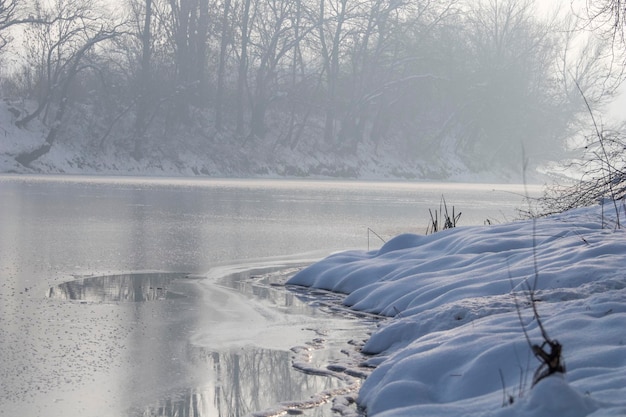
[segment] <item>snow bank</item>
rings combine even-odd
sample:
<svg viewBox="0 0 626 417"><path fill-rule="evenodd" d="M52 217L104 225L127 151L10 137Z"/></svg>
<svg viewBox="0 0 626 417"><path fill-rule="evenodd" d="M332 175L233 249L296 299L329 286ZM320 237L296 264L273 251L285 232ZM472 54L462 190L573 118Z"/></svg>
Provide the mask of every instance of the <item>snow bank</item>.
<svg viewBox="0 0 626 417"><path fill-rule="evenodd" d="M377 367L364 383L359 395L359 403L366 408L370 416L541 416L626 416L626 231L616 229L599 207L575 210L548 218L493 226L457 228L427 236L401 235L388 242L379 251L353 251L335 254L299 272L287 284L317 287L348 294L343 303L355 309L392 317L373 334L363 349L372 355L368 364ZM532 343L541 343L542 339L525 294L526 283L535 280L535 263L537 267L537 306L549 336L562 344L567 373L546 378L531 389L532 376L539 364L531 353L523 333L516 307L516 298Z"/></svg>
<svg viewBox="0 0 626 417"><path fill-rule="evenodd" d="M366 142L360 144L357 150L348 154L323 151L316 129L307 129L305 135L295 148L280 145L276 140L280 133L268 134L265 140L257 139L242 142L235 139L234 132L217 134L213 129L208 112L205 119L209 124L168 129L162 129L156 124L148 134L143 157L138 161L131 156L135 144L128 130L133 118L124 117L109 130L110 125L92 112L96 111L88 106L72 107L67 116L68 122L64 124L49 152L24 167L14 159L19 155L34 150L44 143L50 128L37 119L33 120L24 128L18 128L14 123L37 107L33 100L9 100L0 98L0 173L30 173L165 176L194 176L248 178L356 178L364 180L402 180L413 178L488 183L516 182L519 177L519 167L477 172L469 169L458 155L447 155L446 161L418 160L399 151L393 140L378 143ZM547 177L537 170L527 173L537 183L544 183Z"/></svg>
<svg viewBox="0 0 626 417"><path fill-rule="evenodd" d="M47 130L39 121L35 120L30 124L28 128L19 128L15 125L15 121L20 117L22 111L11 105L6 100L0 100L0 172L23 172L23 167L14 158L22 152L31 151L44 142Z"/></svg>

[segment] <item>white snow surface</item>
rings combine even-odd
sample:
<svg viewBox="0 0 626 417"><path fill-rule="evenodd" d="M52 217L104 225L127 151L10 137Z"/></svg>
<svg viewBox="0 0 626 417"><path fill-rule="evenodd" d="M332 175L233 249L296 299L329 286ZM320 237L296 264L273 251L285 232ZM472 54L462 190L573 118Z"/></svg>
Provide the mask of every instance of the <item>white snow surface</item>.
<svg viewBox="0 0 626 417"><path fill-rule="evenodd" d="M351 251L334 254L304 269L290 279L288 284L316 287L348 294L343 303L355 309L389 316L366 343L363 350L371 354L369 364L376 367L361 388L358 400L370 416L466 416L531 417L626 416L626 231L616 227L614 206L580 208L551 217L483 227L458 227L426 236L405 234L395 237L377 251ZM529 303L527 284L533 285L536 279L537 308L548 335L562 344L567 373L550 375L531 388L533 375L540 363L532 354L522 329L522 322L533 344L542 344L541 334Z"/></svg>

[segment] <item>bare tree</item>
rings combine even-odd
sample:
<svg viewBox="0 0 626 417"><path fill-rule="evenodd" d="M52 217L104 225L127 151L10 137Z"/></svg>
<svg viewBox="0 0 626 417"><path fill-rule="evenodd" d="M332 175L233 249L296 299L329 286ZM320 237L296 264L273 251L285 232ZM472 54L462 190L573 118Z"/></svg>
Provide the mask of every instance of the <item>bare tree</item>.
<svg viewBox="0 0 626 417"><path fill-rule="evenodd" d="M8 33L10 28L14 26L26 24L41 24L50 23L40 17L42 16L34 16L31 12L29 3L16 0L0 0L0 51L12 40L12 36Z"/></svg>
<svg viewBox="0 0 626 417"><path fill-rule="evenodd" d="M441 41L434 35L452 23L451 19L456 13L456 1L452 0L439 3L392 0L372 0L363 11L363 20L362 29L356 33L355 47L351 52L352 74L351 99L342 121L341 136L344 141L352 142L354 146L365 138L367 132L370 140L378 144L389 132L390 126L404 117L404 111L413 107L410 102L420 102L420 97L411 95L418 88L420 96L428 97L428 88L424 84L440 77L440 68L427 67L437 62L438 57L422 45L427 43L433 52L442 48Z"/></svg>
<svg viewBox="0 0 626 417"><path fill-rule="evenodd" d="M442 35L448 27L458 23L456 0L442 2L387 0L372 0L362 4L361 10L353 12L356 18L348 35L351 47L343 52L346 56L340 87L344 100L337 116L340 122L337 137L342 148L352 154L363 141L371 141L377 149L380 144L395 135L409 139L398 142L398 151L408 159L412 153L408 148L419 146L413 138L416 131L420 131L420 142L424 141L426 131L432 127L423 122L427 116L435 112L438 93L435 89L435 84L446 78L445 70L458 67L456 54L451 52ZM458 24L456 31L460 31L463 25Z"/></svg>
<svg viewBox="0 0 626 417"><path fill-rule="evenodd" d="M326 83L326 93L327 99L325 117L324 140L328 143L333 143L335 139L336 121L336 117L338 110L338 90L337 92L340 72L340 58L341 46L346 38L346 34L344 26L349 18L350 9L348 5L348 0L319 0L318 19L319 38L321 49L321 53Z"/></svg>
<svg viewBox="0 0 626 417"><path fill-rule="evenodd" d="M472 75L469 79L464 108L460 114L467 132L461 145L468 161L476 161L479 168L516 164L516 154L510 152L511 145L521 150L522 145L535 161L547 157L559 158L564 137L558 133L567 121L560 114L564 99L558 83L554 82L554 67L559 55L558 40L554 34L556 27L550 20L540 20L535 17L534 0L486 0L478 3L469 15L469 29L467 46L471 53L470 58Z"/></svg>
<svg viewBox="0 0 626 417"><path fill-rule="evenodd" d="M626 53L624 46L624 31L626 27L626 3L622 0L587 0L585 14L570 22L570 27L577 29L568 31L565 50L569 52L571 43L578 43L579 54L564 54L561 66L567 92L585 110L570 122L575 125L578 142L573 157L561 163L572 172L580 174L579 181L572 184L556 184L548 187L542 198L538 199L535 215L543 215L557 213L574 208L601 203L603 209L615 211L616 215L614 222L615 227L621 227L619 208L626 198L626 124L622 119L621 126L606 127L598 113L607 101L613 98L613 94L623 80L625 65L619 63L618 57ZM573 32L585 37L583 42L573 37ZM580 27L593 30L580 31ZM603 217L603 227L607 225Z"/></svg>
<svg viewBox="0 0 626 417"><path fill-rule="evenodd" d="M75 72L69 70L78 65L76 58L80 60L87 50L97 43L101 41L102 33L108 33L106 22L99 17L94 11L94 6L90 1L67 0L56 0L49 9L38 4L34 7L37 14L32 20L34 22L26 32L26 43L30 53L28 64L36 69L36 78L34 82L39 88L40 92L37 96L38 106L34 111L24 116L15 123L19 126L23 126L35 118L43 114L45 122L51 104L58 104L65 98L63 91L65 84L74 77ZM84 45L90 45L87 49L83 50ZM110 39L109 35L104 39Z"/></svg>
<svg viewBox="0 0 626 417"><path fill-rule="evenodd" d="M255 66L256 70L254 91L251 114L250 127L251 135L263 138L266 132L265 119L271 101L286 94L286 85L279 85L278 75L287 76L283 69L288 67L289 54L293 52L301 40L316 29L313 25L305 25L304 21L296 17L299 24L298 28L294 25L294 21L291 17L299 13L298 8L300 2L296 0L270 0L260 5L255 22L255 32L259 41L254 45L257 52Z"/></svg>
<svg viewBox="0 0 626 417"><path fill-rule="evenodd" d="M289 119L287 131L282 143L277 142L276 144L288 144L292 150L296 147L300 139L302 130L304 127L304 123L300 123L300 129L296 129L297 119L298 96L300 96L297 86L300 80L305 78L304 69L304 60L302 55L301 42L302 40L300 27L303 20L303 7L302 0L295 0L295 8L294 13L290 17L291 23L294 28L294 32L295 42L291 56L290 71L291 78L290 83L290 89L288 101L289 105ZM305 113L304 121L308 118L308 113Z"/></svg>
<svg viewBox="0 0 626 417"><path fill-rule="evenodd" d="M594 22L599 24L601 28L609 29L614 39L618 39L622 42L625 42L626 17L626 1L622 0L586 0L586 6L587 18Z"/></svg>
<svg viewBox="0 0 626 417"><path fill-rule="evenodd" d="M35 160L47 153L55 142L68 106L68 91L71 84L78 74L88 67L83 65L83 59L88 52L97 44L110 39L118 35L114 30L101 29L91 35L64 61L59 70L55 75L55 84L51 91L56 94L57 102L52 122L44 143L35 149L21 154L16 157L16 161L25 166L27 166ZM32 120L32 114L20 120L23 125L28 120Z"/></svg>
<svg viewBox="0 0 626 417"><path fill-rule="evenodd" d="M207 103L207 82L206 77L207 55L207 38L209 19L208 0L168 0L168 11L161 18L171 39L175 69L174 80L174 88L172 104L174 116L173 122L184 121L189 121L189 105L201 106Z"/></svg>
<svg viewBox="0 0 626 417"><path fill-rule="evenodd" d="M16 16L17 0L0 0L0 51L9 43L10 39L9 35L6 34L8 28L16 24L19 20Z"/></svg>

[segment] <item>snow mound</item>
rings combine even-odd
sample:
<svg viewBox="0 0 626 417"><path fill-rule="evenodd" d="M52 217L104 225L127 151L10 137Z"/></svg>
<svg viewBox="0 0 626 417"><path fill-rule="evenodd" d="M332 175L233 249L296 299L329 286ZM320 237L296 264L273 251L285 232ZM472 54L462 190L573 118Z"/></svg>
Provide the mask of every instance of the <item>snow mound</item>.
<svg viewBox="0 0 626 417"><path fill-rule="evenodd" d="M366 408L369 416L557 416L626 416L626 272L626 234L598 207L578 209L547 218L492 226L455 228L427 236L401 235L390 241L377 251L352 251L334 254L304 269L289 280L287 284L308 286L346 293L345 304L355 309L391 317L371 337L364 347L364 352L372 354L368 363L376 368L362 386L358 402ZM532 343L541 344L541 335L529 305L526 289L536 281L538 309L549 336L562 344L567 373L546 378L531 388L532 377L539 364L532 354L522 330L517 305Z"/></svg>

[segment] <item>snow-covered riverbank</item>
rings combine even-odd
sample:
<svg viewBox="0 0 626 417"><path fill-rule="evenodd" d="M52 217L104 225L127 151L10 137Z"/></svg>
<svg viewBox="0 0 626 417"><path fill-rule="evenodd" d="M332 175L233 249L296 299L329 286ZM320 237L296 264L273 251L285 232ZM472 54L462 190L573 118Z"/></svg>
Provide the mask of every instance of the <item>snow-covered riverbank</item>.
<svg viewBox="0 0 626 417"><path fill-rule="evenodd" d="M367 144L349 152L318 148L313 141L303 141L303 146L293 149L288 146L269 146L261 141L250 140L243 143L228 137L217 137L210 139L197 132L182 132L153 144L140 160L133 158L128 138L94 137L88 126L68 126L45 154L25 166L19 162L20 156L44 145L49 128L38 120L34 120L25 127L15 126L22 104L13 107L8 101L0 100L0 173L108 175L191 177L266 178L313 178L403 180L425 180L502 183L518 183L521 179L521 156L519 165L505 169L478 171L469 169L458 155L449 152L444 159L431 160L422 158L421 154L410 156L391 143L377 145ZM537 172L527 173L529 181L544 183L546 176Z"/></svg>
<svg viewBox="0 0 626 417"><path fill-rule="evenodd" d="M570 416L625 416L626 410L626 232L615 227L615 212L612 206L583 208L551 217L492 226L455 228L428 236L400 235L375 252L354 251L335 254L299 272L287 284L317 287L348 294L344 303L355 309L394 317L375 332L363 349L372 354L370 364L377 367L365 382L359 394L359 403L367 408L368 416ZM532 285L537 277L537 308L549 337L562 343L567 373L549 376L531 388L533 374L540 364L533 355L523 332L516 303L532 343L541 344L543 340L528 300L527 282Z"/></svg>

